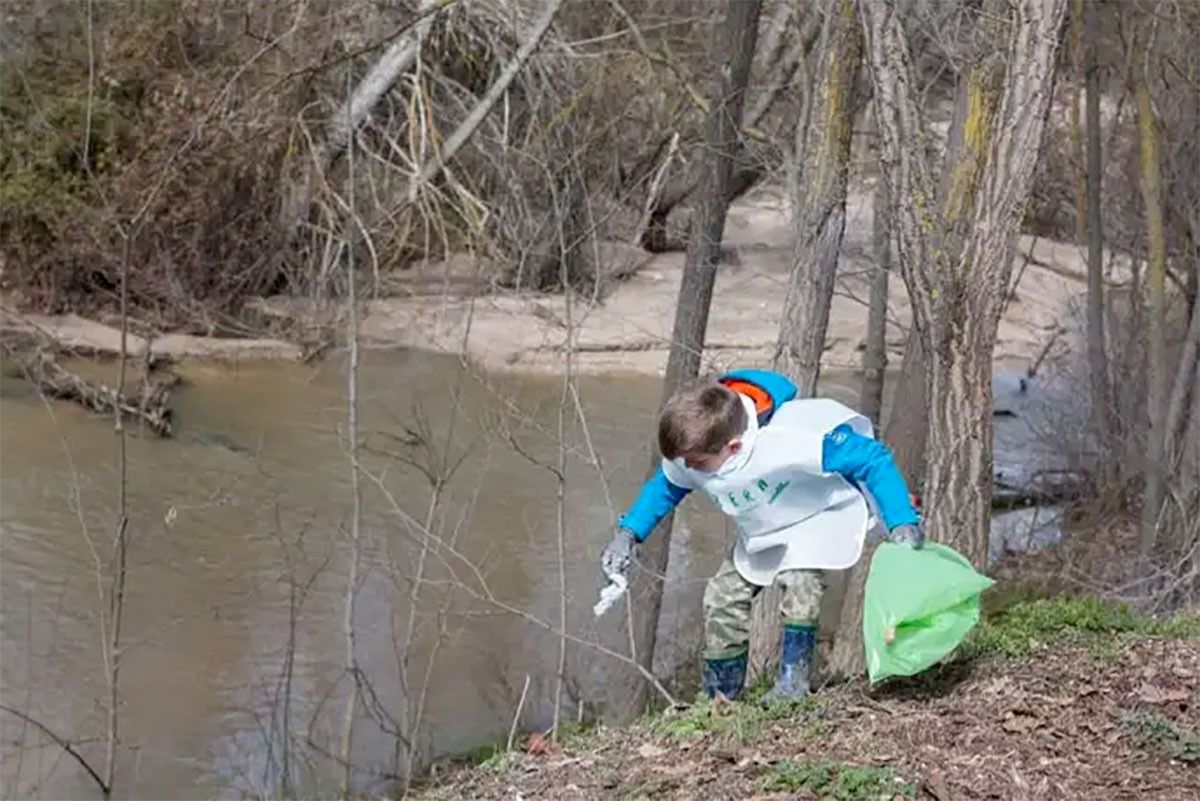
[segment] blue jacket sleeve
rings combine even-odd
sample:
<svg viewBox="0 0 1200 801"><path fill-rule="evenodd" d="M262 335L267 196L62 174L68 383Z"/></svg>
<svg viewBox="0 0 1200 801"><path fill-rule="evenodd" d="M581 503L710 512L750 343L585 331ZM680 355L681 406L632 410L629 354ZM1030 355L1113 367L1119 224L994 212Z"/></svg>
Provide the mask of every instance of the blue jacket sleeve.
<svg viewBox="0 0 1200 801"><path fill-rule="evenodd" d="M848 425L842 424L826 435L823 442L822 467L827 472L835 472L865 488L874 498L888 530L904 524L918 524L919 517L911 502L907 485L892 457L890 450L883 443L857 433Z"/></svg>
<svg viewBox="0 0 1200 801"><path fill-rule="evenodd" d="M674 484L669 481L660 467L643 486L638 496L626 514L620 517L618 521L619 526L633 533L637 541L642 542L646 540L660 521L674 509L691 490Z"/></svg>

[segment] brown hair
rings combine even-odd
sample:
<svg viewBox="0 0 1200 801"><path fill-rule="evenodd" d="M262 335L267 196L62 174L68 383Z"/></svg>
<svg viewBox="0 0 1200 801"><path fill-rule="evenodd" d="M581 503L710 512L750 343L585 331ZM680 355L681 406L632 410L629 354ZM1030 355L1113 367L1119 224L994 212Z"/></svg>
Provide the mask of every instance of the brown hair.
<svg viewBox="0 0 1200 801"><path fill-rule="evenodd" d="M746 412L739 395L727 387L715 382L705 383L676 393L666 403L660 415L658 431L659 447L664 459L674 459L684 454L697 453L715 454L720 452L725 445L743 433L746 427Z"/></svg>

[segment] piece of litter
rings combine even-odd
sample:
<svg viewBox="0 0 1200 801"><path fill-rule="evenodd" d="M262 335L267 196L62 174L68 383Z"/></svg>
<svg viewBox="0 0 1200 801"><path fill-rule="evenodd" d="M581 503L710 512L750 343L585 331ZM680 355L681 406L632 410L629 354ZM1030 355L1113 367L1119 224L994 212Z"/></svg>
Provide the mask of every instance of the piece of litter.
<svg viewBox="0 0 1200 801"><path fill-rule="evenodd" d="M611 608L616 601L627 589L628 581L624 574L608 575L609 583L601 589L599 602L593 606L594 616L600 617Z"/></svg>

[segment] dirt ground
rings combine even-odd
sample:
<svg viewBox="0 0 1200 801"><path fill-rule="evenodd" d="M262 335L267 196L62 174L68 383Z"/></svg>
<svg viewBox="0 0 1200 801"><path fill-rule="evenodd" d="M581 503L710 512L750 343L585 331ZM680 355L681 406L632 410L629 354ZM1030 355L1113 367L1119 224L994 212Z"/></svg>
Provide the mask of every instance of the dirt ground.
<svg viewBox="0 0 1200 801"><path fill-rule="evenodd" d="M647 720L627 729L604 728L567 740L562 748L526 739L522 752L499 756L481 767L445 770L418 797L426 799L601 799L624 798L701 799L866 798L1073 800L1152 799L1190 801L1200 797L1200 747L1193 738L1183 752L1171 749L1171 725L1196 726L1200 708L1200 641L1145 638L1100 654L1086 648L1044 649L1025 659L955 663L926 676L872 689L860 681L826 688L817 694L818 703L788 717L754 726L688 727ZM857 767L890 777L872 789L856 790L849 784L805 783L796 766L821 762L853 775ZM711 713L738 719L737 705Z"/></svg>

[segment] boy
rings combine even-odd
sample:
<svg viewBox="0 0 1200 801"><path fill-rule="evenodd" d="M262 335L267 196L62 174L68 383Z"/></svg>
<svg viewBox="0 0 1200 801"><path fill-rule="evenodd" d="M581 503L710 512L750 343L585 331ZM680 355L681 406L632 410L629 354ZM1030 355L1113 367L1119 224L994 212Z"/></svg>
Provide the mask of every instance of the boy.
<svg viewBox="0 0 1200 801"><path fill-rule="evenodd" d="M737 697L745 682L752 600L761 588L777 582L783 590L780 608L784 621L778 679L764 701L797 700L807 696L823 585L821 571L848 568L858 560L875 508L892 540L920 548L925 538L905 483L886 446L874 440L870 421L830 399L795 400L796 386L781 374L760 370L738 370L700 387L679 392L668 401L660 415L658 437L663 460L660 469L647 481L601 556L605 574L622 574L628 569L635 545L645 540L657 525L691 490L700 490L732 518L739 532L735 547L707 585L704 594L705 646L701 685L709 696Z"/></svg>

